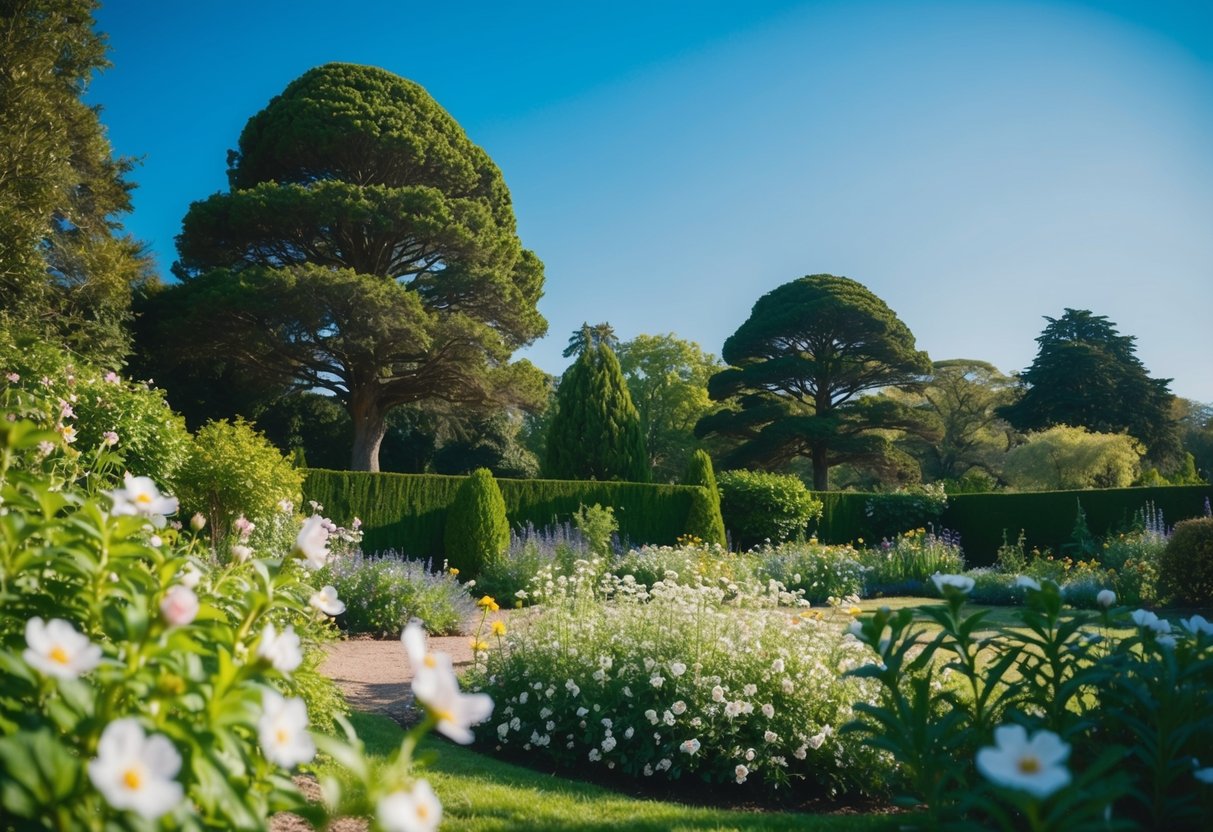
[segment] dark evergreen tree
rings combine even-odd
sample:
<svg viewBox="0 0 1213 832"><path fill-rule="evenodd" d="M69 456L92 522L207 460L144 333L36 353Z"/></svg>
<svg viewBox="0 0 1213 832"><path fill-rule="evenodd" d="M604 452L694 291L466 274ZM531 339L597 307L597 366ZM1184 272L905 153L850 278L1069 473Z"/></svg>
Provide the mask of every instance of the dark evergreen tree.
<svg viewBox="0 0 1213 832"><path fill-rule="evenodd" d="M124 234L118 218L131 210L131 184L125 179L134 162L114 156L99 119L100 109L82 101L94 72L107 67L105 38L94 31L95 0L8 0L0 4L0 325L59 342L89 360L111 368L120 365L127 351L132 290L152 280L150 263L141 244Z"/></svg>
<svg viewBox="0 0 1213 832"><path fill-rule="evenodd" d="M479 468L462 482L448 511L444 539L446 557L450 567L459 569L462 579L475 578L487 565L504 557L509 541L509 524L501 491L490 471Z"/></svg>
<svg viewBox="0 0 1213 832"><path fill-rule="evenodd" d="M647 482L651 476L639 416L632 402L616 355L607 343L600 341L592 348L583 350L574 363L564 374L557 392L555 407L546 443L543 469L545 476L564 479L590 479Z"/></svg>
<svg viewBox="0 0 1213 832"><path fill-rule="evenodd" d="M1170 379L1152 379L1135 353L1134 337L1121 335L1108 319L1088 311L1067 308L1059 319L1046 317L1048 324L1037 341L1039 348L1033 364L1019 376L1024 393L1019 400L998 410L1018 431L1040 431L1056 425L1083 427L1098 433L1128 433L1147 447L1149 459L1167 469L1181 460L1178 426L1172 416L1173 396L1169 389Z"/></svg>
<svg viewBox="0 0 1213 832"><path fill-rule="evenodd" d="M932 429L912 408L886 397L862 395L882 388L917 385L932 368L926 353L916 349L913 335L886 304L855 280L823 274L807 276L784 285L759 298L746 322L725 342L722 358L731 366L710 378L709 395L718 402L737 396L740 408L723 410L700 419L695 435L719 434L739 442L722 460L728 468L778 467L805 456L812 460L814 490L828 490L830 466L845 463L894 467L903 456L881 431L896 429L930 435Z"/></svg>
<svg viewBox="0 0 1213 832"><path fill-rule="evenodd" d="M683 479L684 485L697 485L703 487L708 495L707 501L695 501L687 521L688 533L696 535L709 544L727 545L726 534L720 506L720 495L710 457L704 450L696 450L692 456Z"/></svg>

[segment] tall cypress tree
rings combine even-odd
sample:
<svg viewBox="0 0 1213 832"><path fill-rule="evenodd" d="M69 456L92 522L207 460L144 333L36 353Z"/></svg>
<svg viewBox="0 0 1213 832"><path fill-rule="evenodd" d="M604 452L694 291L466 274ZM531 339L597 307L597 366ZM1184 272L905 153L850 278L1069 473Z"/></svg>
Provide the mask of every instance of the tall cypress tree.
<svg viewBox="0 0 1213 832"><path fill-rule="evenodd" d="M702 486L708 493L708 499L702 503L698 501L693 505L687 523L687 531L702 538L706 543L713 544L726 545L726 534L720 507L720 496L711 460L707 453L701 449L694 451L683 479L683 484Z"/></svg>
<svg viewBox="0 0 1213 832"><path fill-rule="evenodd" d="M591 348L584 349L563 376L557 393L556 408L549 431L544 462L544 474L552 478L614 480L647 482L651 478L639 416L631 400L617 357L607 343L599 342Z"/></svg>

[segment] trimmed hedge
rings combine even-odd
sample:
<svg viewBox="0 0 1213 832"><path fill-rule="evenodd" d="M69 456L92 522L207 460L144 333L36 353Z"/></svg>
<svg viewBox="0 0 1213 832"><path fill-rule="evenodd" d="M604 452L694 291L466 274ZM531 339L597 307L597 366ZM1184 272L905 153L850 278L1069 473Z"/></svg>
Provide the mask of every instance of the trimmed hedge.
<svg viewBox="0 0 1213 832"><path fill-rule="evenodd" d="M446 515L464 476L354 472L310 469L305 472L303 498L322 504L326 515L343 524L357 516L363 521L363 551L374 552L393 549L411 556L440 558L444 550ZM633 543L670 544L689 530L687 523L699 487L617 482L498 479L511 528L531 523L540 528L569 520L582 505L599 505L613 507L622 538Z"/></svg>
<svg viewBox="0 0 1213 832"><path fill-rule="evenodd" d="M939 523L944 528L959 533L968 567L993 565L1005 529L1008 540L1014 541L1022 528L1028 545L1058 551L1070 538L1074 525L1078 500L1082 503L1090 530L1096 538L1116 532L1130 524L1135 513L1151 501L1169 524L1202 515L1205 498L1213 499L1213 485L1198 485L1042 492L998 492L951 495ZM878 540L870 526L865 510L870 494L857 492L814 492L814 496L825 504L815 533L823 543L847 543L863 539L870 544Z"/></svg>

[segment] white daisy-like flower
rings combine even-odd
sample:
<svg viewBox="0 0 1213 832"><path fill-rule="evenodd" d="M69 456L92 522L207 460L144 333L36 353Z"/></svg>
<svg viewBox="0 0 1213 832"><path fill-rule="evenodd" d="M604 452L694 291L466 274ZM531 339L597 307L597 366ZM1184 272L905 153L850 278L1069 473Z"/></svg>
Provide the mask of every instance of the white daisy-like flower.
<svg viewBox="0 0 1213 832"><path fill-rule="evenodd" d="M345 612L347 606L338 597L338 593L334 586L327 585L311 596L309 602L312 607L330 616L336 616Z"/></svg>
<svg viewBox="0 0 1213 832"><path fill-rule="evenodd" d="M116 516L130 515L152 517L174 514L178 509L178 500L174 497L162 495L152 479L148 477L134 477L127 474L122 488L106 492L113 504L111 513Z"/></svg>
<svg viewBox="0 0 1213 832"><path fill-rule="evenodd" d="M377 807L376 817L380 826L387 832L432 832L437 829L442 817L442 806L435 793L426 780L421 779L416 782L411 790L393 792L380 800Z"/></svg>
<svg viewBox="0 0 1213 832"><path fill-rule="evenodd" d="M267 624L263 632L257 651L257 656L267 660L277 670L285 674L289 674L299 667L303 659L301 642L293 627L289 624L282 633L278 634L272 624Z"/></svg>
<svg viewBox="0 0 1213 832"><path fill-rule="evenodd" d="M1159 620L1157 615L1150 611L1142 609L1137 609L1131 613L1131 618L1138 627L1150 627Z"/></svg>
<svg viewBox="0 0 1213 832"><path fill-rule="evenodd" d="M98 746L98 756L88 763L88 774L92 783L113 808L132 811L149 821L155 821L183 801L183 786L174 779L180 769L182 761L180 755L167 738L161 735L146 735L138 721L132 717L112 721L103 731Z"/></svg>
<svg viewBox="0 0 1213 832"><path fill-rule="evenodd" d="M329 557L328 542L329 533L327 520L319 515L312 515L304 521L296 539L295 553L301 556L309 568L316 569L323 567L328 561Z"/></svg>
<svg viewBox="0 0 1213 832"><path fill-rule="evenodd" d="M46 675L61 678L75 678L96 668L101 661L101 648L75 629L68 621L53 618L49 623L37 616L28 620L25 629L27 648L22 655L27 664Z"/></svg>
<svg viewBox="0 0 1213 832"><path fill-rule="evenodd" d="M1213 624L1200 615L1192 615L1189 619L1181 619L1180 623L1187 631L1193 635L1205 634L1206 635L1213 635Z"/></svg>
<svg viewBox="0 0 1213 832"><path fill-rule="evenodd" d="M1003 725L994 730L995 746L982 748L976 756L977 769L989 780L999 786L1026 792L1039 799L1047 798L1070 783L1071 775L1064 763L1070 752L1070 746L1052 732L1043 729L1030 737L1022 725Z"/></svg>
<svg viewBox="0 0 1213 832"><path fill-rule="evenodd" d="M937 590L942 594L949 588L960 592L966 594L972 590L975 584L973 578L961 575L935 573L931 578Z"/></svg>
<svg viewBox="0 0 1213 832"><path fill-rule="evenodd" d="M258 722L259 741L264 755L270 761L289 770L300 764L309 762L314 758L316 751L315 744L307 730L308 718L305 701L300 698L285 698L275 691L265 690L262 699L263 712Z"/></svg>
<svg viewBox="0 0 1213 832"><path fill-rule="evenodd" d="M490 696L482 693L464 694L460 692L450 656L444 653L429 653L426 647L424 634L419 623L414 621L406 627L402 639L414 673L412 688L414 695L437 720L436 730L457 743L468 744L474 739L470 727L489 718L493 709L493 702Z"/></svg>

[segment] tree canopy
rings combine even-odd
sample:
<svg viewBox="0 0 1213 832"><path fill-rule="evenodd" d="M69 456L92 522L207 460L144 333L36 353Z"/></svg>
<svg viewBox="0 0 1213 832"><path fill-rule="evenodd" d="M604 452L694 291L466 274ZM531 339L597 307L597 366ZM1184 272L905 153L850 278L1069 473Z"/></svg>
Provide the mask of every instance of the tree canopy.
<svg viewBox="0 0 1213 832"><path fill-rule="evenodd" d="M1025 443L1016 447L1008 454L1004 468L1004 477L1012 487L1024 490L1054 490L1127 487L1139 476L1142 445L1128 435L1090 432L1084 428L1059 425L1040 432L1029 434Z"/></svg>
<svg viewBox="0 0 1213 832"><path fill-rule="evenodd" d="M618 358L633 402L639 415L654 479L665 482L671 481L683 473L698 445L693 431L699 419L721 406L710 399L707 388L709 378L723 367L715 356L706 353L696 344L669 333L662 335L640 335L619 345Z"/></svg>
<svg viewBox="0 0 1213 832"><path fill-rule="evenodd" d="M1098 433L1128 433L1145 445L1153 459L1166 464L1179 454L1178 432L1170 411L1173 397L1169 389L1170 379L1152 379L1135 353L1135 337L1121 335L1108 319L1086 310L1066 309L1060 318L1045 317L1048 323L1037 342L1040 347L1034 361L1019 377L1023 388L1022 398L998 411L1019 431L1037 431L1056 425L1081 426Z"/></svg>
<svg viewBox="0 0 1213 832"><path fill-rule="evenodd" d="M594 347L583 350L561 379L544 449L543 471L545 476L564 479L587 479L647 482L651 477L639 416L632 402L615 353L605 341L600 341Z"/></svg>
<svg viewBox="0 0 1213 832"><path fill-rule="evenodd" d="M87 359L112 368L120 364L130 345L125 326L129 321L132 289L151 280L150 265L140 244L124 233L118 218L131 210L129 174L133 161L114 157L99 119L100 109L82 101L93 74L107 66L105 38L94 31L95 0L8 0L0 5L0 111L4 117L0 136L0 320L8 327L19 327L64 344Z"/></svg>
<svg viewBox="0 0 1213 832"><path fill-rule="evenodd" d="M739 444L722 459L723 467L772 467L806 456L812 460L815 490L828 490L829 468L844 461L879 466L895 454L882 429L927 430L911 408L887 398L863 394L886 387L918 384L932 368L926 353L916 349L913 335L886 304L855 280L823 274L804 277L776 288L758 300L749 317L725 343L722 356L729 367L711 377L708 392L717 402L737 396L739 408L719 411L700 420L695 431L699 437L714 433L735 438Z"/></svg>
<svg viewBox="0 0 1213 832"><path fill-rule="evenodd" d="M473 407L488 401L509 403L512 389L535 391L538 385L501 385L494 381L514 350L543 334L547 325L535 307L544 286L542 264L518 239L510 196L498 168L421 86L380 69L331 63L305 73L249 121L229 159L229 190L193 204L184 220L175 272L183 283L160 294L147 312L156 319L147 349L173 352L201 371L228 365L262 384L332 391L351 412L354 435L351 468L376 471L388 412L406 403L437 400Z"/></svg>

